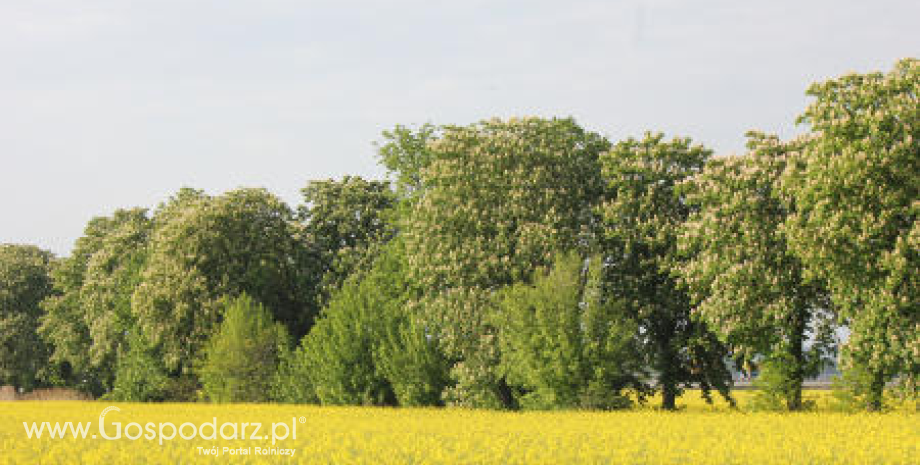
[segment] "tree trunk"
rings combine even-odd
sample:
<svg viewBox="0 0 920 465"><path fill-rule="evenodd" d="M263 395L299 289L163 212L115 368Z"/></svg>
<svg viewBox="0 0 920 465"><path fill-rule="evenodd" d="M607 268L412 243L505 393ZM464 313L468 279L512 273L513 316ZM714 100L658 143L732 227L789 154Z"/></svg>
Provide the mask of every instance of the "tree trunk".
<svg viewBox="0 0 920 465"><path fill-rule="evenodd" d="M661 408L665 410L675 410L679 381L680 360L678 355L671 345L671 337L658 337L658 366L659 378L658 383L661 389L662 395L662 401Z"/></svg>
<svg viewBox="0 0 920 465"><path fill-rule="evenodd" d="M673 382L666 385L662 386L662 409L667 410L676 410L676 390Z"/></svg>
<svg viewBox="0 0 920 465"><path fill-rule="evenodd" d="M872 372L872 380L869 389L867 403L867 410L872 411L880 411L883 406L883 401L885 378L884 373L880 370Z"/></svg>
<svg viewBox="0 0 920 465"><path fill-rule="evenodd" d="M792 335L790 343L790 349L791 361L793 365L788 382L786 395L787 401L787 409L791 411L797 411L803 409L802 396L802 388L804 380L806 359L804 351L804 341L806 334L807 326L806 311L800 310L793 316L792 329Z"/></svg>

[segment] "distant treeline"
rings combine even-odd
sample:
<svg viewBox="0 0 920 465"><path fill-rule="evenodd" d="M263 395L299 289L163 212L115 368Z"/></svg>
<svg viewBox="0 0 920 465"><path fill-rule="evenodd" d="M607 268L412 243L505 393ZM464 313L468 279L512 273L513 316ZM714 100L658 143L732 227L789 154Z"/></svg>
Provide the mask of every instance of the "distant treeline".
<svg viewBox="0 0 920 465"><path fill-rule="evenodd" d="M301 204L292 208L264 189L239 189L215 196L184 188L154 209L132 208L90 220L69 257L58 258L31 245L0 245L0 382L25 390L56 385L123 401L263 401L374 405L452 405L499 409L624 408L657 392L667 410L691 384L731 399L729 360L743 370L759 370L762 400L777 409L802 409L802 381L836 360L844 374L838 384L855 406L881 409L885 384L897 380L899 395L916 396L920 362L920 104L920 60L904 59L886 73L850 74L809 87L810 104L798 120L810 132L791 141L752 131L744 155L720 157L689 139L653 134L612 142L569 119L493 119L465 126L399 126L382 134L378 159L390 174L387 182L350 177L307 183ZM850 335L844 344L834 337L844 326Z"/></svg>

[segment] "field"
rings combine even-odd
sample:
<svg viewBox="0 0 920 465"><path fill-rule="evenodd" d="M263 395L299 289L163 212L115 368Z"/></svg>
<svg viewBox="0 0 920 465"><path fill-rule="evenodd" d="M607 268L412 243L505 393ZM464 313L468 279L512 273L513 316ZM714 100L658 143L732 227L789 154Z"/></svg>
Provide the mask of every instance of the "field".
<svg viewBox="0 0 920 465"><path fill-rule="evenodd" d="M820 408L815 412L792 414L730 412L722 405L711 407L687 395L681 412L668 413L649 408L614 413L574 412L511 413L460 410L351 408L273 405L149 404L113 404L102 402L0 402L0 463L83 463L90 464L211 462L216 463L403 463L524 464L596 463L831 464L916 464L920 455L920 416L913 407L883 414L844 414L827 411L826 393L812 394ZM65 439L48 437L50 431L44 428L42 438L29 438L22 422L39 425L43 422L88 422L85 439L67 430ZM121 439L106 440L99 429L99 415L109 406L119 407L104 416L105 436L114 437L120 428ZM743 407L748 392L739 393ZM170 430L170 423L179 429L179 435ZM262 423L257 433L253 423Z"/></svg>

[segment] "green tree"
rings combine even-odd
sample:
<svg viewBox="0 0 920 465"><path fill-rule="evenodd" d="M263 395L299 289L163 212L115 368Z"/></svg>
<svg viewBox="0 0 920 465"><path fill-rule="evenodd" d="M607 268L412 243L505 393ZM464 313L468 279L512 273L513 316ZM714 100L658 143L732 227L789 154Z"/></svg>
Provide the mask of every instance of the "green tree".
<svg viewBox="0 0 920 465"><path fill-rule="evenodd" d="M287 331L283 325L274 321L269 310L244 293L225 303L224 318L218 331L210 338L204 351L204 359L198 373L205 394L212 402L262 402L270 399L272 377L276 371L280 360L289 343Z"/></svg>
<svg viewBox="0 0 920 465"><path fill-rule="evenodd" d="M171 378L156 351L143 335L135 332L127 335L127 345L122 345L117 359L114 383L111 391L107 396L110 400L129 402L137 402L178 400L173 398L175 391L174 385L176 381Z"/></svg>
<svg viewBox="0 0 920 465"><path fill-rule="evenodd" d="M511 385L521 388L520 403L524 408L548 409L563 408L598 408L607 409L628 407L632 402L624 391L632 387L644 398L642 360L635 355L638 351L637 328L619 301L607 300L603 294L603 268L601 257L593 257L589 265L576 252L561 256L547 273L538 273L532 284L518 283L501 292L494 316L501 353L501 370Z"/></svg>
<svg viewBox="0 0 920 465"><path fill-rule="evenodd" d="M132 301L141 331L163 356L167 367L172 372L190 373L201 348L216 330L225 308L222 300L246 293L270 310L276 320L284 324L295 337L306 333L315 315L313 300L313 263L297 233L291 210L281 200L262 189L238 189L215 198L184 191L154 216L156 227L151 237L148 259Z"/></svg>
<svg viewBox="0 0 920 465"><path fill-rule="evenodd" d="M383 141L377 144L379 161L387 170L395 185L398 198L405 199L417 197L423 189L423 172L433 160L430 145L439 138L442 131L440 127L427 123L415 128L399 125L392 130L383 132Z"/></svg>
<svg viewBox="0 0 920 465"><path fill-rule="evenodd" d="M152 225L145 208L118 209L110 216L92 218L85 228L83 236L78 238L70 256L63 259L53 272L55 294L42 303L46 313L42 319L41 334L54 348L51 360L69 365L82 386L97 395L112 388L119 351L126 349L125 335L134 329L136 319L131 306L132 295L138 283L147 255L147 245Z"/></svg>
<svg viewBox="0 0 920 465"><path fill-rule="evenodd" d="M444 365L434 344L412 330L410 315L406 313L406 303L409 293L402 262L397 247L389 246L366 274L350 277L324 310L310 334L305 337L297 355L303 359L300 365L309 379L319 401L326 404L375 405L431 405L437 401L444 382Z"/></svg>
<svg viewBox="0 0 920 465"><path fill-rule="evenodd" d="M748 155L711 159L704 170L685 184L687 201L696 208L685 225L678 242L688 259L679 266L679 272L697 306L695 310L700 318L743 357L749 359L758 354L783 366L784 380L780 391L787 409L794 410L802 408L801 387L806 376L817 373L833 349L833 317L826 294L821 285L805 278L802 264L789 248L781 226L795 206L779 194L777 182L798 142L782 143L775 137L751 132ZM814 340L809 349L806 343L810 333Z"/></svg>
<svg viewBox="0 0 920 465"><path fill-rule="evenodd" d="M324 305L335 291L342 286L346 278L355 272L369 267L381 247L394 233L385 220L386 212L394 206L395 196L387 182L365 180L359 177L347 176L340 181L331 180L310 182L302 191L305 204L299 208L299 216L304 225L303 234L308 246L313 248L318 258L323 276L319 292L319 304Z"/></svg>
<svg viewBox="0 0 920 465"><path fill-rule="evenodd" d="M584 131L572 119L521 119L485 121L465 127L444 127L441 137L426 146L430 160L421 171L422 193L411 204L410 214L401 215L398 226L405 242L410 279L424 294L412 304L452 365L452 386L445 398L455 404L491 407L513 406L513 396L497 371L498 355L494 329L485 320L493 290L529 279L536 268L550 264L555 251L570 249L584 242L594 207L602 188L597 157L610 146L601 136Z"/></svg>
<svg viewBox="0 0 920 465"><path fill-rule="evenodd" d="M886 382L899 374L913 396L917 394L920 369L920 233L920 96L920 59L904 59L888 73L851 74L812 85L807 92L814 99L800 118L813 132L796 164L792 164L782 180L785 191L795 199L798 210L787 219L786 228L791 246L806 265L810 275L828 282L835 304L851 334L842 352L844 369L870 373L868 406L873 409L881 408L883 388Z"/></svg>
<svg viewBox="0 0 920 465"><path fill-rule="evenodd" d="M26 390L31 390L39 381L40 373L48 362L48 349L37 333L42 312L39 303L52 293L51 270L54 259L52 254L33 246L8 244L0 244L0 385L10 384Z"/></svg>
<svg viewBox="0 0 920 465"><path fill-rule="evenodd" d="M608 263L606 292L623 302L638 323L643 339L642 354L654 371L662 397L662 409L675 409L675 399L692 383L698 383L708 400L710 388L716 387L727 399L732 377L724 361L728 350L708 329L704 322L691 318L692 307L689 296L674 276L680 262L677 251L677 239L680 228L692 210L676 188L680 183L702 170L712 152L699 145L692 145L690 139L676 138L666 142L662 134L647 133L642 140L630 139L618 143L600 158L608 190L607 198L601 209L605 224L604 248Z"/></svg>

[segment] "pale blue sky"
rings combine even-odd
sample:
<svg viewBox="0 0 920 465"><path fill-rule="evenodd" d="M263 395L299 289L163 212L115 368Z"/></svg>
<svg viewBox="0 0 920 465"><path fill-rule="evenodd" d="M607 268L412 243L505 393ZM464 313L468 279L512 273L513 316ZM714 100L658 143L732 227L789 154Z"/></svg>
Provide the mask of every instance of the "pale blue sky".
<svg viewBox="0 0 920 465"><path fill-rule="evenodd" d="M724 154L742 150L744 131L754 128L793 136L793 120L806 104L804 90L810 82L848 72L889 69L896 59L920 53L920 1L842 1L637 0L615 1L390 1L0 0L0 242L32 243L66 255L90 218L128 206L153 206L183 185L218 193L240 186L264 186L294 205L307 180L354 174L381 177L372 142L394 124L464 123L499 115L574 116L585 126L616 139L651 129L690 136Z"/></svg>

